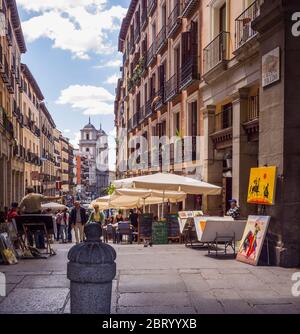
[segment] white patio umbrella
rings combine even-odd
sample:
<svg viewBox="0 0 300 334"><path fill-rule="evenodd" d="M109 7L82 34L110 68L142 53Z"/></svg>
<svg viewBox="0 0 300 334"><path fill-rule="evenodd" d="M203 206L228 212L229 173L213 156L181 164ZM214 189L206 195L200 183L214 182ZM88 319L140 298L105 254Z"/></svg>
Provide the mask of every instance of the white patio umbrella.
<svg viewBox="0 0 300 334"><path fill-rule="evenodd" d="M166 191L146 189L132 188L123 188L119 189L116 189L115 193L116 195L125 196L134 196L132 197L139 196L137 197L143 199L143 203L144 209L145 211L145 206L151 204L160 204L165 202L166 201L171 203L175 203L183 201L186 199L186 195L184 192L176 191Z"/></svg>
<svg viewBox="0 0 300 334"><path fill-rule="evenodd" d="M54 211L57 210L63 210L67 208L68 207L64 205L59 203L53 202L48 202L50 203L45 203L41 205L43 211L44 210L50 209Z"/></svg>
<svg viewBox="0 0 300 334"><path fill-rule="evenodd" d="M205 182L188 177L169 173L157 173L149 175L142 176L120 180L115 181L116 187L138 188L147 189L160 190L164 192L169 191L181 191L187 194L217 195L221 195L221 187L216 186Z"/></svg>

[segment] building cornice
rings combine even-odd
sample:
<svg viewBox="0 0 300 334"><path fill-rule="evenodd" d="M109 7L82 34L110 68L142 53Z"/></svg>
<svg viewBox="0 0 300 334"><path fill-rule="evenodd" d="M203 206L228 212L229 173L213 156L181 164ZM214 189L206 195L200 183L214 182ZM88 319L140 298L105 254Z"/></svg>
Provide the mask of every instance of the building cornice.
<svg viewBox="0 0 300 334"><path fill-rule="evenodd" d="M43 112L54 129L55 127L56 129L56 125L51 115L46 106L44 102L40 104L40 107Z"/></svg>
<svg viewBox="0 0 300 334"><path fill-rule="evenodd" d="M22 63L21 66L21 70L24 75L27 79L29 83L30 83L36 94L39 100L42 101L44 100L44 97L42 92L38 84L33 75L29 69L27 65Z"/></svg>
<svg viewBox="0 0 300 334"><path fill-rule="evenodd" d="M10 8L11 12L11 16L13 27L16 37L19 48L21 52L22 53L26 53L27 50L23 32L22 29L20 18L18 12L17 5L15 0L7 0L7 4Z"/></svg>
<svg viewBox="0 0 300 334"><path fill-rule="evenodd" d="M119 36L119 37L118 49L121 53L123 48L123 43L126 37L129 26L137 4L138 4L138 0L131 0L127 13L125 17L122 22L120 31Z"/></svg>

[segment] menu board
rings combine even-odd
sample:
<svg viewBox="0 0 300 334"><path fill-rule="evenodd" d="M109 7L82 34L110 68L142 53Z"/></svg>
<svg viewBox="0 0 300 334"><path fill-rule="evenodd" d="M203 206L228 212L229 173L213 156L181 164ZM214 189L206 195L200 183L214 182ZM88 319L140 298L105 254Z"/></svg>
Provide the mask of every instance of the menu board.
<svg viewBox="0 0 300 334"><path fill-rule="evenodd" d="M168 227L168 237L173 238L179 237L180 233L179 223L178 216L177 214L166 214L165 217L167 221Z"/></svg>
<svg viewBox="0 0 300 334"><path fill-rule="evenodd" d="M149 213L145 213L140 216L139 223L139 238L151 238L152 234L152 230L153 214Z"/></svg>
<svg viewBox="0 0 300 334"><path fill-rule="evenodd" d="M168 242L168 225L167 221L161 221L159 222L153 222L152 229L152 240L154 244L167 244Z"/></svg>

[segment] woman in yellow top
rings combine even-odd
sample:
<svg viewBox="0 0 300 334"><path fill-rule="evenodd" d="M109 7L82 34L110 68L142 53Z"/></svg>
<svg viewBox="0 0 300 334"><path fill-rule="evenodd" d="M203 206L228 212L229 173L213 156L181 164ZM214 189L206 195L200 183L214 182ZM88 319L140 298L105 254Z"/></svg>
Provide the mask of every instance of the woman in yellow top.
<svg viewBox="0 0 300 334"><path fill-rule="evenodd" d="M94 205L94 209L93 211L90 215L88 221L88 223L95 222L100 224L101 226L104 225L105 221L105 217L103 212L101 210L100 212L99 205L97 204Z"/></svg>

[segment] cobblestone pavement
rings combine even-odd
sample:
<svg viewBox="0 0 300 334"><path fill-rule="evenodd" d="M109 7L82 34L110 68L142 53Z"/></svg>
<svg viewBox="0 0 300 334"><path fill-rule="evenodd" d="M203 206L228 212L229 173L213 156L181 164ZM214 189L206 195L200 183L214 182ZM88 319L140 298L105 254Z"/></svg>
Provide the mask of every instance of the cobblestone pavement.
<svg viewBox="0 0 300 334"><path fill-rule="evenodd" d="M292 297L291 288L294 283L291 278L292 274L300 269L286 269L274 267L253 267L236 261L232 259L219 259L208 257L206 250L195 250L186 248L182 245L168 245L145 248L141 245L117 245L117 275L113 283L112 313L140 313L144 314L175 313L184 314L207 313L251 313L255 314L268 313L300 313L300 297ZM47 260L24 260L13 266L0 266L0 272L6 273L7 287L7 297L0 297L0 313L69 313L69 282L66 277L67 253L71 245L55 245L57 255Z"/></svg>

